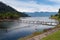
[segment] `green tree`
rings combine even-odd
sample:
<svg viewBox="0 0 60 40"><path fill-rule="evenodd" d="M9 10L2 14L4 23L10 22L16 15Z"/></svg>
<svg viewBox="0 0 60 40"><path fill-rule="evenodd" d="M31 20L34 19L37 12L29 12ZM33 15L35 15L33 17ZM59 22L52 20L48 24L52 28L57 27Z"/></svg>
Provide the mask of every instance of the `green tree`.
<svg viewBox="0 0 60 40"><path fill-rule="evenodd" d="M60 8L58 12L58 16L60 19Z"/></svg>

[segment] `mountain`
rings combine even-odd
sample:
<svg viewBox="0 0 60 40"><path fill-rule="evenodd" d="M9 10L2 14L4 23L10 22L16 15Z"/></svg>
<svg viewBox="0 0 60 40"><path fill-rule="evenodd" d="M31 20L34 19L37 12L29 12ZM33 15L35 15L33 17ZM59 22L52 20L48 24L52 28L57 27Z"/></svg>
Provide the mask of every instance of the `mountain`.
<svg viewBox="0 0 60 40"><path fill-rule="evenodd" d="M28 17L28 15L24 13L20 12L19 12L13 8L8 5L4 4L6 3L0 2L0 19L8 19L6 18L12 19L22 17Z"/></svg>
<svg viewBox="0 0 60 40"><path fill-rule="evenodd" d="M49 16L57 14L57 12L32 12L34 13L30 12L27 12L25 13L32 17L51 17Z"/></svg>

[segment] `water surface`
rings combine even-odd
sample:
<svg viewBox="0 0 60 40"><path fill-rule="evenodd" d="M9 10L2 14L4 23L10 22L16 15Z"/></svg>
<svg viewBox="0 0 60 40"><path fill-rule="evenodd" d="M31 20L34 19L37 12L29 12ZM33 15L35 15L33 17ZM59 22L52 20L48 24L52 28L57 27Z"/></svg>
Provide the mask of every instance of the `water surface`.
<svg viewBox="0 0 60 40"><path fill-rule="evenodd" d="M37 21L37 20L50 22L54 22L57 21L53 19L49 19L49 17L26 17L24 18L19 18L21 19L17 21L13 22L4 22L0 23L0 26L7 27L8 27L8 31L7 32L5 31L1 31L0 29L0 40L17 40L19 38L24 37L30 35L35 32L37 31L41 31L40 32L44 30L45 29L52 28L56 27L54 26L43 25L41 24L39 25L35 24L31 24L21 23L20 20L31 20L32 22L32 20ZM37 29L37 30L36 31L36 29Z"/></svg>

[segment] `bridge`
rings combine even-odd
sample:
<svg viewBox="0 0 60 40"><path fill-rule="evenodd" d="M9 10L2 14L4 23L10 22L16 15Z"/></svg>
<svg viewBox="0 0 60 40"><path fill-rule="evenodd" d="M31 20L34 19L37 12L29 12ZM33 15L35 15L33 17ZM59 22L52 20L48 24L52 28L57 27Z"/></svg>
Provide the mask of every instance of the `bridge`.
<svg viewBox="0 0 60 40"><path fill-rule="evenodd" d="M20 20L20 23L30 24L41 25L39 24L51 26L55 26L59 23L57 21L51 22L53 21L49 22L44 21L36 20L38 21L34 20Z"/></svg>

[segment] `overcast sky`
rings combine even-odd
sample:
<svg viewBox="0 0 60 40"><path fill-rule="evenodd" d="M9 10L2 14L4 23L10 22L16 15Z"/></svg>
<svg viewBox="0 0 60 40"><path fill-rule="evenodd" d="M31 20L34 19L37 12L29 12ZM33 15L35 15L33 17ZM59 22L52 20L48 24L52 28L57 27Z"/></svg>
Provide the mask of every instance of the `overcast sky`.
<svg viewBox="0 0 60 40"><path fill-rule="evenodd" d="M57 12L60 7L60 0L0 0L1 1L8 5L9 5L17 10L21 12L37 12L35 11L41 12L41 11L45 12L49 11L47 12Z"/></svg>

